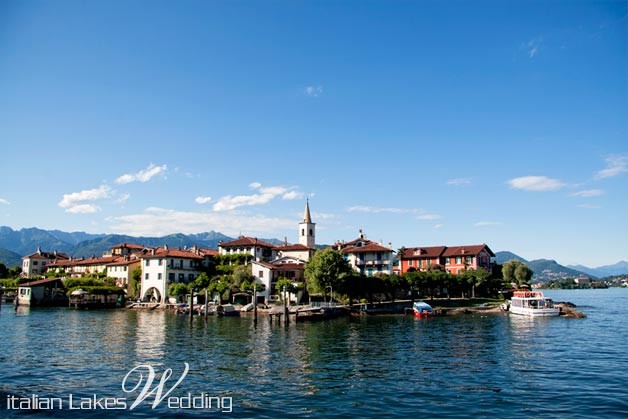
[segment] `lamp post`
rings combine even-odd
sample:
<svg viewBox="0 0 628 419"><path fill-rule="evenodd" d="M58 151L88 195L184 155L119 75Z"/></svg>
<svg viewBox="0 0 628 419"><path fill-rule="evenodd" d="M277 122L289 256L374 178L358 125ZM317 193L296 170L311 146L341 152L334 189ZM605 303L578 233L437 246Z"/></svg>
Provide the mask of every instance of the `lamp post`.
<svg viewBox="0 0 628 419"><path fill-rule="evenodd" d="M284 319L285 325L287 325L289 324L289 313L287 303L287 292L285 284L283 288L284 300L284 311L285 321Z"/></svg>
<svg viewBox="0 0 628 419"><path fill-rule="evenodd" d="M254 318L254 324L256 327L257 323L257 319L258 315L257 310L257 287L255 282L253 285L253 298Z"/></svg>

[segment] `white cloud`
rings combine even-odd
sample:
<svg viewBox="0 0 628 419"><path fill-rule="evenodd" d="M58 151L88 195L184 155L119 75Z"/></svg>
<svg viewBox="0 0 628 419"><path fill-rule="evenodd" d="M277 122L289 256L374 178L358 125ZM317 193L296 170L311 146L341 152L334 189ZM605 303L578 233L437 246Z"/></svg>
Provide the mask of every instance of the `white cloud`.
<svg viewBox="0 0 628 419"><path fill-rule="evenodd" d="M502 224L501 222L491 221L481 221L474 224L474 227L487 227L498 226Z"/></svg>
<svg viewBox="0 0 628 419"><path fill-rule="evenodd" d="M334 220L336 217L336 215L331 213L312 212L311 215L314 221L319 220ZM300 217L304 214L300 213L299 212L298 217Z"/></svg>
<svg viewBox="0 0 628 419"><path fill-rule="evenodd" d="M161 236L181 232L185 234L197 233L212 230L220 231L226 234L234 236L243 233L247 235L269 235L278 234L282 231L294 230L297 220L293 218L287 219L272 217L243 215L223 213L187 212L161 208L151 207L140 213L116 217L108 220L114 224L109 228L116 233L143 236Z"/></svg>
<svg viewBox="0 0 628 419"><path fill-rule="evenodd" d="M91 204L79 204L81 205L77 205L67 208L66 212L74 214L88 214L95 213L101 210L101 208L95 205Z"/></svg>
<svg viewBox="0 0 628 419"><path fill-rule="evenodd" d="M572 193L571 196L580 197L591 197L600 196L604 194L604 191L599 189L593 189L589 190L584 190Z"/></svg>
<svg viewBox="0 0 628 419"><path fill-rule="evenodd" d="M552 191L564 188L566 184L559 180L550 178L543 176L523 176L525 177L514 178L506 182L512 187L510 188L532 191Z"/></svg>
<svg viewBox="0 0 628 419"><path fill-rule="evenodd" d="M444 227L444 224L440 223L439 224L435 224L434 227L434 229L440 229Z"/></svg>
<svg viewBox="0 0 628 419"><path fill-rule="evenodd" d="M592 204L581 204L577 207L588 209L597 209L602 208L601 206Z"/></svg>
<svg viewBox="0 0 628 419"><path fill-rule="evenodd" d="M199 204L206 204L212 201L212 198L209 196L204 196L206 197L200 196L199 196L195 198L195 202Z"/></svg>
<svg viewBox="0 0 628 419"><path fill-rule="evenodd" d="M459 186L466 186L471 184L471 178L456 178L452 179L449 179L447 182L448 185Z"/></svg>
<svg viewBox="0 0 628 419"><path fill-rule="evenodd" d="M436 214L423 214L416 217L419 220L427 220L431 221L435 220L443 218L441 217L443 216Z"/></svg>
<svg viewBox="0 0 628 419"><path fill-rule="evenodd" d="M315 86L309 85L311 86L307 86L304 90L305 95L309 96L310 97L319 97L323 92L323 87L319 85L320 86Z"/></svg>
<svg viewBox="0 0 628 419"><path fill-rule="evenodd" d="M131 195L127 193L124 193L123 195L122 193L116 201L116 203L120 204L124 204L129 199Z"/></svg>
<svg viewBox="0 0 628 419"><path fill-rule="evenodd" d="M612 156L605 159L607 166L606 168L598 172L596 175L597 178L607 178L617 176L623 173L628 172L628 156Z"/></svg>
<svg viewBox="0 0 628 419"><path fill-rule="evenodd" d="M542 38L538 37L531 40L524 44L523 48L526 52L527 56L531 59L537 56L542 46Z"/></svg>
<svg viewBox="0 0 628 419"><path fill-rule="evenodd" d="M348 212L352 212L375 213L375 214L382 213L409 214L422 214L427 212L422 209L409 209L389 207L382 207L360 206L353 206L346 209Z"/></svg>
<svg viewBox="0 0 628 419"><path fill-rule="evenodd" d="M302 192L294 191L290 191L282 195L282 199L285 200L291 200L300 199L304 197L304 195Z"/></svg>
<svg viewBox="0 0 628 419"><path fill-rule="evenodd" d="M256 182L249 184L250 189L251 188L259 192L251 195L239 195L235 196L229 195L219 198L217 202L213 205L213 210L218 212L235 210L235 209L246 206L253 206L267 204L276 198L281 196L285 200L291 200L303 197L303 194L291 188L280 186L263 187L260 183Z"/></svg>
<svg viewBox="0 0 628 419"><path fill-rule="evenodd" d="M0 198L0 204L6 205L10 205L10 202L4 199Z"/></svg>
<svg viewBox="0 0 628 419"><path fill-rule="evenodd" d="M99 188L81 191L63 195L63 199L58 204L60 207L65 208L68 213L78 214L93 213L100 210L100 208L92 204L86 204L86 202L109 198L111 195L111 189L106 185L101 185Z"/></svg>
<svg viewBox="0 0 628 419"><path fill-rule="evenodd" d="M165 174L167 170L167 165L157 166L151 163L147 168L136 173L124 174L118 177L115 181L118 184L126 184L134 182L139 182L143 183L147 182L156 175Z"/></svg>

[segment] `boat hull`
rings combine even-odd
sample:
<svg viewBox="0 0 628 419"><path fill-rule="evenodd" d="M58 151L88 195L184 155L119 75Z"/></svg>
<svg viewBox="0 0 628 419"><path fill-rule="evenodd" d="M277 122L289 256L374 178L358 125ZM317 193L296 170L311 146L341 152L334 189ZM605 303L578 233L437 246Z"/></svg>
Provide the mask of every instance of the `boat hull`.
<svg viewBox="0 0 628 419"><path fill-rule="evenodd" d="M512 306L509 308L509 312L517 315L521 315L533 317L549 317L556 316L560 315L560 308L535 309L516 307Z"/></svg>

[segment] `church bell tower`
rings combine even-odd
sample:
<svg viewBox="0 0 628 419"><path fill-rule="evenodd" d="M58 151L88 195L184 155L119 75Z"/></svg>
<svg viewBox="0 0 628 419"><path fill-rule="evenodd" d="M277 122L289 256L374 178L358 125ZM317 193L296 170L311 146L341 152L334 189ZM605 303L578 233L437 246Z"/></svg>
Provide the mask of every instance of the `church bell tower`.
<svg viewBox="0 0 628 419"><path fill-rule="evenodd" d="M303 221L299 223L299 244L306 246L310 248L315 248L315 223L312 222L311 217L309 206L309 198L306 202L306 204L304 212Z"/></svg>

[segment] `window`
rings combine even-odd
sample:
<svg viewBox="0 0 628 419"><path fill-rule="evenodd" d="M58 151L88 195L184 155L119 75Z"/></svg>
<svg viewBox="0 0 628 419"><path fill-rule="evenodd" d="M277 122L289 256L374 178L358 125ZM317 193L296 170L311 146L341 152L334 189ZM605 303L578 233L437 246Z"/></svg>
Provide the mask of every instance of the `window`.
<svg viewBox="0 0 628 419"><path fill-rule="evenodd" d="M194 274L192 273L191 272L188 276L188 278L189 282L193 282L194 280Z"/></svg>
<svg viewBox="0 0 628 419"><path fill-rule="evenodd" d="M450 257L446 257L445 260L445 264L447 265L451 263L451 259Z"/></svg>
<svg viewBox="0 0 628 419"><path fill-rule="evenodd" d="M409 260L408 264L411 268L413 265L414 260L413 262L413 260Z"/></svg>
<svg viewBox="0 0 628 419"><path fill-rule="evenodd" d="M46 262L44 261L42 261L42 266L45 266L46 264Z"/></svg>
<svg viewBox="0 0 628 419"><path fill-rule="evenodd" d="M174 282L175 280L175 274L173 273L169 273L169 275L168 279L170 282Z"/></svg>
<svg viewBox="0 0 628 419"><path fill-rule="evenodd" d="M146 259L146 261L145 266L149 266L150 264L150 259Z"/></svg>
<svg viewBox="0 0 628 419"><path fill-rule="evenodd" d="M301 231L301 235L304 236L305 236L305 229L302 229Z"/></svg>
<svg viewBox="0 0 628 419"><path fill-rule="evenodd" d="M163 260L164 259L158 259L158 266L162 266Z"/></svg>
<svg viewBox="0 0 628 419"><path fill-rule="evenodd" d="M145 280L149 280L149 273L145 273Z"/></svg>
<svg viewBox="0 0 628 419"><path fill-rule="evenodd" d="M194 262L195 261L191 260L189 262L189 267L192 268L193 268L194 264Z"/></svg>
<svg viewBox="0 0 628 419"><path fill-rule="evenodd" d="M184 280L184 274L182 273L180 273L178 278L179 282L183 282Z"/></svg>
<svg viewBox="0 0 628 419"><path fill-rule="evenodd" d="M462 263L462 259L461 256L456 256L456 264L460 264Z"/></svg>
<svg viewBox="0 0 628 419"><path fill-rule="evenodd" d="M160 280L162 279L162 273L158 273L157 275L157 279Z"/></svg>
<svg viewBox="0 0 628 419"><path fill-rule="evenodd" d="M313 229L310 229L309 231L309 235L312 236L313 236Z"/></svg>
<svg viewBox="0 0 628 419"><path fill-rule="evenodd" d="M34 262L33 260L33 264L34 266L38 265L38 261L35 260Z"/></svg>
<svg viewBox="0 0 628 419"><path fill-rule="evenodd" d="M466 256L465 259L465 263L468 264L472 264L473 262L473 257L471 256Z"/></svg>
<svg viewBox="0 0 628 419"><path fill-rule="evenodd" d="M127 266L124 266L123 268L123 272L124 270L126 273L127 269Z"/></svg>
<svg viewBox="0 0 628 419"><path fill-rule="evenodd" d="M265 277L263 275L263 273L264 273L261 269L258 273L258 277L261 278Z"/></svg>

